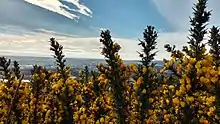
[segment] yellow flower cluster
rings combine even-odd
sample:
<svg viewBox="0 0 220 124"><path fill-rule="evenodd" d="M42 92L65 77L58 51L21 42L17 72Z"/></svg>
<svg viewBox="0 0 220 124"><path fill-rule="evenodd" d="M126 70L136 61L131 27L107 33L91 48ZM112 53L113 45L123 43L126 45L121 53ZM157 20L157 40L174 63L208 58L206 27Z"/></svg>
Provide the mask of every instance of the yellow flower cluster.
<svg viewBox="0 0 220 124"><path fill-rule="evenodd" d="M206 123L210 123L219 121L219 117L216 113L216 96L214 92L219 85L220 67L213 66L213 62L212 55L206 55L203 60L197 61L193 58L185 57L181 58L183 62L176 63L175 69L180 71L176 74L182 74L177 83L164 76L160 83L156 77L151 78L150 80L155 87L153 89L141 88L145 80L143 76L138 76L139 73L153 72L154 71L152 67L139 69L134 63L127 67L127 66L122 65L118 68L126 73L121 73L121 77L125 91L123 94L126 104L124 112L126 121L128 123L140 123L140 106L142 106L140 100L140 95L147 95L147 100L146 123L182 123L186 117L186 112L190 111L191 116L190 118L192 122ZM16 100L16 105L14 105L10 116L7 114L16 89L19 83L18 79L14 78L11 82L11 86L7 81L1 81L0 86L0 120L3 124L8 119L12 122L19 122L18 116L22 123L62 123L64 117L65 107L60 100L68 98L64 94L65 88L68 88L68 92L69 104L73 111L73 119L75 123L93 123L98 124L117 123L118 119L117 112L115 105L114 96L110 80L107 74L110 74L112 70L106 66L99 64L100 68L103 68L108 73L100 73L96 79L89 78L89 84L82 83L70 77L65 80L61 78L59 73L53 73L47 74L43 71L40 73L33 74L33 82L31 83L22 82L17 93ZM177 58L172 58L165 66L167 69L177 61ZM123 81L132 81L130 84ZM193 71L196 73L192 77ZM132 77L133 75L137 75L137 77ZM133 78L134 80L129 80Z"/></svg>

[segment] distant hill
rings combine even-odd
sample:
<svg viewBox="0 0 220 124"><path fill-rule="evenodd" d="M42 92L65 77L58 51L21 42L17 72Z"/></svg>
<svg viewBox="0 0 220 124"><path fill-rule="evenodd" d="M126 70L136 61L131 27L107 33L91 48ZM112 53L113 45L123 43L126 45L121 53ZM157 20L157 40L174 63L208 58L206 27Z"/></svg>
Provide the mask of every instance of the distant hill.
<svg viewBox="0 0 220 124"><path fill-rule="evenodd" d="M12 60L13 61L15 60L19 62L20 65L28 68L28 67L33 65L36 64L41 65L47 67L51 67L55 65L54 61L55 61L53 57L38 57L22 56L5 56L8 58ZM95 66L99 63L103 63L105 62L104 59L95 59L79 58L66 58L66 65L74 67L84 67L85 65L90 66ZM139 60L124 60L125 64L138 63L141 61ZM164 62L163 61L155 60L156 61L152 61L158 65L156 66L163 66Z"/></svg>
<svg viewBox="0 0 220 124"><path fill-rule="evenodd" d="M31 75L31 70L35 64L43 66L53 71L57 70L56 69L55 60L54 61L53 57L38 57L20 56L5 56L9 59L11 59L11 61L18 61L21 67L22 72L25 74L25 79L29 79ZM66 65L71 67L72 69L72 74L75 76L81 70L85 68L85 66L88 66L89 70L94 70L98 69L96 67L98 63L105 63L104 59L95 59L77 58L67 58ZM157 63L156 68L159 69L163 67L163 61L155 61L153 62ZM129 64L133 63L136 64L140 62L137 60L132 60L128 61L124 60L125 64Z"/></svg>

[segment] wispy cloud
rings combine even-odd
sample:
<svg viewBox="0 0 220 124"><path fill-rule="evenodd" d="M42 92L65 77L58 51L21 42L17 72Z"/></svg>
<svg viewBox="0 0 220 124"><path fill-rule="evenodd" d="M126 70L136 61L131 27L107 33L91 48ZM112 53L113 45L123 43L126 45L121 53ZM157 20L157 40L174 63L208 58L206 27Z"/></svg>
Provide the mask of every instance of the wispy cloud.
<svg viewBox="0 0 220 124"><path fill-rule="evenodd" d="M71 9L71 10L78 12L87 16L88 16L92 17L92 13L91 9L90 9L84 5L80 3L80 0L64 0L62 1L66 1L74 4L78 9L76 10Z"/></svg>
<svg viewBox="0 0 220 124"><path fill-rule="evenodd" d="M25 1L32 4L43 8L48 10L59 14L71 19L77 19L75 20L80 19L78 18L80 17L75 14L71 13L71 11L73 12L77 12L91 17L92 16L92 12L89 8L82 4L81 4L79 0L52 0L54 1L48 0L23 0ZM65 1L71 3L77 7L77 9L70 8L69 6L63 4L61 1Z"/></svg>
<svg viewBox="0 0 220 124"><path fill-rule="evenodd" d="M52 55L51 51L49 51L49 38L54 37L64 46L64 52L67 57L80 58L95 58L99 59L104 57L100 54L102 45L99 41L99 37L87 37L89 38L81 37L77 37L65 35L48 31L44 31L46 32L33 32L29 34L18 35L2 34L0 38L0 55L3 56L10 55L21 56L19 55L28 56L43 56L47 57ZM158 40L157 49L159 51L155 59L157 60L161 60L164 58L169 58L170 54L165 51L164 46L164 45L168 43L173 44L179 43L179 41L183 41L186 43L187 38L184 36L188 34L182 35L185 33L160 33L159 36ZM122 48L120 52L121 57L125 60L140 60L137 51L141 51L141 48L142 47L138 46L138 38L133 39L117 38L113 36L113 40L121 45ZM183 43L184 44L177 45L177 49L181 49L183 45L187 45Z"/></svg>
<svg viewBox="0 0 220 124"><path fill-rule="evenodd" d="M81 37L77 37L65 35L48 31L45 32L34 32L27 34L20 35L10 34L0 34L0 56L5 56L9 55L18 56L22 55L23 56L51 56L51 51L49 51L49 38L54 37L64 46L64 53L65 53L67 57L82 58L95 58L99 59L104 57L100 55L101 49L101 44L99 41L99 37L87 37L89 38ZM138 55L136 51L139 49L137 45L137 41L132 40L128 39L116 38L112 38L121 45L122 49L120 53L123 59L128 60L138 59Z"/></svg>
<svg viewBox="0 0 220 124"><path fill-rule="evenodd" d="M175 26L177 31L187 31L189 28L189 16L192 16L193 9L192 11L193 4L197 2L199 0L152 0L156 6L158 10L161 14L163 16L171 23ZM220 17L220 12L219 14L220 9L218 5L220 4L220 1L218 0L209 0L208 3L208 10L212 10L212 15L210 19L210 26L214 24L217 25L219 25Z"/></svg>

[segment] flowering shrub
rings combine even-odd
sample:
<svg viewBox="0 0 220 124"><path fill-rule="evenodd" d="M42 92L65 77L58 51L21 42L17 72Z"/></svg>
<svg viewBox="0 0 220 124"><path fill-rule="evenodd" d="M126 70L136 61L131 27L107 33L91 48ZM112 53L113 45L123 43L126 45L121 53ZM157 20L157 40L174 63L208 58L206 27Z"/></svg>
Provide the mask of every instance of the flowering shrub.
<svg viewBox="0 0 220 124"><path fill-rule="evenodd" d="M56 123L64 123L71 124L75 123L90 124L113 124L118 123L123 124L127 123L136 124L173 123L177 124L182 123L184 124L195 123L207 124L220 122L220 35L218 27L213 26L210 31L210 39L204 44L204 36L207 32L206 26L209 20L211 13L206 10L207 0L199 0L193 9L194 11L193 16L190 20L191 25L188 46L184 46L182 50L176 50L174 45L165 44L165 47L171 55L171 60L164 59L165 66L159 71L155 69L153 61L157 51L155 51L157 43L156 42L158 35L153 26L147 26L143 34L143 38L138 45L143 49L138 52L141 60L140 63L134 63L130 65L126 65L120 57L119 52L121 48L120 45L113 41L108 30L102 31L100 41L103 46L101 54L105 57L105 63L97 65L98 72L89 72L87 67L79 75L77 79L71 77L70 67L66 66L65 61L65 57L62 51L63 47L53 38L50 39L50 49L54 54L54 58L57 65L57 72L52 72L39 65L33 66L31 82L23 82L24 75L21 72L17 61L13 61L13 66L11 66L11 60L8 60L4 57L0 57L0 69L3 71L2 76L3 80L0 81L0 122L8 124L13 123L24 124L29 123L33 124ZM165 73L171 70L173 74L170 76ZM210 45L210 50L206 50L206 44Z"/></svg>

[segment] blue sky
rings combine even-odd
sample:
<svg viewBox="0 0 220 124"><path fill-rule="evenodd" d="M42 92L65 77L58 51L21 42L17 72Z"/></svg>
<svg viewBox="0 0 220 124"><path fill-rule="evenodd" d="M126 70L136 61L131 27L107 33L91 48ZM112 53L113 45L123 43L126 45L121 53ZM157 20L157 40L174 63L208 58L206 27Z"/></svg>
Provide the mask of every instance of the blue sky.
<svg viewBox="0 0 220 124"><path fill-rule="evenodd" d="M0 0L0 55L20 55L43 56L49 56L47 42L49 38L53 36L59 39L62 43L66 54L70 57L93 58L103 58L99 54L101 45L98 39L101 29L110 29L114 38L122 47L121 56L125 59L138 59L138 55L136 51L141 49L137 45L138 41L137 39L142 37L142 32L147 25L154 25L159 33L158 46L159 53L156 59L168 58L169 54L164 52L166 50L162 47L167 43L176 44L179 49L187 42L187 37L189 25L188 21L192 11L191 7L196 0L186 0L182 1L172 0L140 0L136 1L132 0L57 0L50 1L52 0ZM220 17L218 5L219 5L220 1L216 0L210 0L208 4L210 9L213 9L213 15L210 22L211 26L214 24L219 26Z"/></svg>
<svg viewBox="0 0 220 124"><path fill-rule="evenodd" d="M95 27L101 27L110 29L113 32L117 35L121 37L126 37L131 38L136 37L140 35L147 24L151 24L157 26L158 29L165 29L170 32L174 30L174 27L168 22L166 20L158 11L153 2L149 0L139 0L138 2L133 0L102 0L96 0L96 2L93 1L95 0L89 0L91 1L86 0L88 1L85 1L92 9L94 13L93 17L91 20L91 24Z"/></svg>

